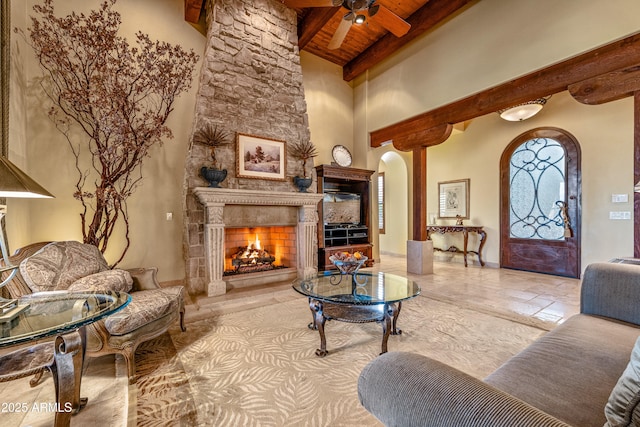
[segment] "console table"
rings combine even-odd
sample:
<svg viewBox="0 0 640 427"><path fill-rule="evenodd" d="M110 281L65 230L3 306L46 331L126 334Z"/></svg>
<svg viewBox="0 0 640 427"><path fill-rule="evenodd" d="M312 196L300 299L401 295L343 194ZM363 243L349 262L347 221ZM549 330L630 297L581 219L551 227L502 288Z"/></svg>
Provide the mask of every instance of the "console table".
<svg viewBox="0 0 640 427"><path fill-rule="evenodd" d="M463 253L465 267L467 267L467 254L469 253L477 255L481 266L485 266L481 253L486 241L486 232L484 231L482 226L460 225L429 225L427 228L427 239L431 241L431 233L438 233L442 234L449 233L462 233L464 241L463 249L461 250L454 246L449 247L448 249L434 248L435 251L442 251L458 253ZM477 251L468 251L468 237L469 233L477 233L480 238L479 246Z"/></svg>

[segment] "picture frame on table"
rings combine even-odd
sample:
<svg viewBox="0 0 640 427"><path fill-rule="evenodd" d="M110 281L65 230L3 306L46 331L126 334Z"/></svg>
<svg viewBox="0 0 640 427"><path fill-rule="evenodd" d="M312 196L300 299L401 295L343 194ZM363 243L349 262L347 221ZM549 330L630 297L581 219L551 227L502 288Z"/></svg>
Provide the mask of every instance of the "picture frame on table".
<svg viewBox="0 0 640 427"><path fill-rule="evenodd" d="M438 182L439 205L438 218L465 219L469 219L469 195L470 179L462 179L458 180Z"/></svg>
<svg viewBox="0 0 640 427"><path fill-rule="evenodd" d="M237 166L236 175L240 178L247 178L262 179L284 181L286 178L286 143L283 141L238 133L237 138L236 150Z"/></svg>

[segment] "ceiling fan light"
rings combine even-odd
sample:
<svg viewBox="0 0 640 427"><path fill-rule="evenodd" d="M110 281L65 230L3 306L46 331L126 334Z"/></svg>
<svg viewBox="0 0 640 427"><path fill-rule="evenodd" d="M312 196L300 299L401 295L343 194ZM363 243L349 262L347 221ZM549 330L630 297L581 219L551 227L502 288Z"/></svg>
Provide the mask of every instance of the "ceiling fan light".
<svg viewBox="0 0 640 427"><path fill-rule="evenodd" d="M355 21L353 21L357 24L363 24L365 22L366 18L363 14L360 14L355 17Z"/></svg>
<svg viewBox="0 0 640 427"><path fill-rule="evenodd" d="M547 99L543 98L538 99L534 100L498 111L498 113L502 119L509 121L522 121L530 118L537 114L543 107L546 103Z"/></svg>

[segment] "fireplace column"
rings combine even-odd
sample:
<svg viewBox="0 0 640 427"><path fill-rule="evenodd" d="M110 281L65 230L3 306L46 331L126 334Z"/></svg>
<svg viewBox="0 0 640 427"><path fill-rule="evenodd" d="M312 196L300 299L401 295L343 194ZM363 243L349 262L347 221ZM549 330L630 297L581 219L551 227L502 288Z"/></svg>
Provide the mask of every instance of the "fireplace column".
<svg viewBox="0 0 640 427"><path fill-rule="evenodd" d="M307 278L317 274L317 224L318 220L317 209L317 205L304 205L299 208L299 218L297 227L298 251L297 267L298 273L298 277Z"/></svg>
<svg viewBox="0 0 640 427"><path fill-rule="evenodd" d="M206 276L208 280L207 291L207 296L216 296L226 294L226 284L223 279L224 267L224 230L225 226L223 218L224 203L207 203L206 207L207 221L205 225L205 248L206 270Z"/></svg>

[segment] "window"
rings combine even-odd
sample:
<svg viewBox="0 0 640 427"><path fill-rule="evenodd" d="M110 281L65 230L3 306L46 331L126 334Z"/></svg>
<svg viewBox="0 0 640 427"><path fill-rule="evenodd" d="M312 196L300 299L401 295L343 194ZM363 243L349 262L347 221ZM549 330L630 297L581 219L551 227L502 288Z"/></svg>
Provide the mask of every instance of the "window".
<svg viewBox="0 0 640 427"><path fill-rule="evenodd" d="M566 205L565 175L565 152L563 146L558 142L551 138L538 137L527 140L512 153L510 164L510 237L525 239L539 239L560 240L564 238L564 223L562 213L562 207Z"/></svg>
<svg viewBox="0 0 640 427"><path fill-rule="evenodd" d="M378 174L378 214L379 234L385 234L385 195L384 197L385 189L385 176L383 171Z"/></svg>

